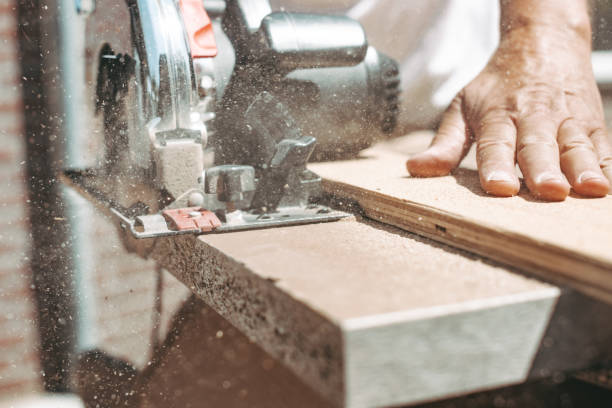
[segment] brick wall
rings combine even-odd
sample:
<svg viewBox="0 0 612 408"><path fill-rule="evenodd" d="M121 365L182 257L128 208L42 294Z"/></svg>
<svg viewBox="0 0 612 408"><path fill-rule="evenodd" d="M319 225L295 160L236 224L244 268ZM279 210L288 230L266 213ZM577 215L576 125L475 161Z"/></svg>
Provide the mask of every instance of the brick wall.
<svg viewBox="0 0 612 408"><path fill-rule="evenodd" d="M27 195L24 178L25 142L23 131L21 95L16 30L17 26L15 0L0 0L0 398L17 396L27 392L33 392L41 389L40 370L37 352L37 329L35 319L35 307L32 295L31 282L27 259L28 255L28 226L26 205Z"/></svg>

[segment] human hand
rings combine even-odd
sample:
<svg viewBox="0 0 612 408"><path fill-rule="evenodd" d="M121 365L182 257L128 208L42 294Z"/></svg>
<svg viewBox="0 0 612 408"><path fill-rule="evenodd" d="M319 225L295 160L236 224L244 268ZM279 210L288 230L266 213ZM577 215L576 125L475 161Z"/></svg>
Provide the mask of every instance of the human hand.
<svg viewBox="0 0 612 408"><path fill-rule="evenodd" d="M590 26L529 23L515 18L510 29L503 31L498 49L484 70L458 94L443 117L440 127L430 147L424 152L416 155L408 160L407 167L411 175L419 177L441 176L448 174L459 165L474 140L477 144L477 161L481 186L487 193L498 196L511 196L519 193L520 183L514 169L517 161L528 188L539 199L556 201L565 199L571 187L576 193L591 197L605 196L609 191L612 180L612 148L608 139L600 95L593 76L590 60Z"/></svg>

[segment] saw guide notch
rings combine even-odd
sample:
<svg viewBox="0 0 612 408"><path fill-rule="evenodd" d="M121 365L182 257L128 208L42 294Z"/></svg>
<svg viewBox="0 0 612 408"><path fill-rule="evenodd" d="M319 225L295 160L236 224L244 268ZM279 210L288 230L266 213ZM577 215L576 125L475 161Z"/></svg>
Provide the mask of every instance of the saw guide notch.
<svg viewBox="0 0 612 408"><path fill-rule="evenodd" d="M368 217L486 257L529 272L547 280L569 286L602 300L612 303L612 196L595 199L587 199L572 195L563 202L551 203L536 201L523 189L517 197L501 198L487 196L480 187L473 157L468 157L454 175L438 178L410 178L404 164L410 154L423 150L432 138L432 132L420 132L387 143L383 143L364 151L358 160L310 164L311 168L323 177L324 188L328 193L356 201Z"/></svg>

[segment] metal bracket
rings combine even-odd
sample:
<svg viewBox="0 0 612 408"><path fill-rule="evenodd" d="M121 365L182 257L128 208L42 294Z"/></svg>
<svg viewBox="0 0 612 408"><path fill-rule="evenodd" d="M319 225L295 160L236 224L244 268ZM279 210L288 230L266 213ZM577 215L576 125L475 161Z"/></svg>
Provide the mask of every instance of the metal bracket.
<svg viewBox="0 0 612 408"><path fill-rule="evenodd" d="M340 211L333 210L325 206L312 204L305 208L297 207L279 207L276 212L259 214L251 212L238 210L226 216L226 222L222 222L218 227L210 229L193 228L183 229L171 228L165 218L160 214L145 215L132 218L127 217L115 208L109 210L117 217L123 228L128 229L132 236L138 239L154 238L159 237L189 234L198 234L220 233L287 226L336 221L351 215Z"/></svg>
<svg viewBox="0 0 612 408"><path fill-rule="evenodd" d="M129 231L132 236L137 239L142 239L189 234L195 235L238 231L336 221L350 216L350 214L332 209L324 205L312 204L303 207L297 206L281 206L272 212L261 213L255 210L238 210L230 212L220 212L216 214L199 207L165 210L158 213L128 216L129 211L116 203L103 192L94 187L96 176L83 174L78 172L66 172L65 177L72 185L88 194L93 200L106 206L122 228ZM177 217L184 219L191 216L197 222L189 223L176 222Z"/></svg>

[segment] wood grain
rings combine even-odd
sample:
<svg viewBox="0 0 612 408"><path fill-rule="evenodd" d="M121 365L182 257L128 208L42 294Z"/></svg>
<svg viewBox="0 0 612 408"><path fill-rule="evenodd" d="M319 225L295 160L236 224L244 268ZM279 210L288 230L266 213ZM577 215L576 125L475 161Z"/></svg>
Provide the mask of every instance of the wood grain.
<svg viewBox="0 0 612 408"><path fill-rule="evenodd" d="M612 196L598 199L587 199L573 195L561 203L538 202L523 189L517 197L499 198L487 196L480 187L472 154L453 175L437 178L411 178L405 168L405 161L409 154L422 150L429 142L432 133L423 132L378 145L363 152L358 160L312 164L310 168L324 178L324 188L332 194L357 201L368 217L488 257L533 273L548 280L571 286L597 298L612 302Z"/></svg>

